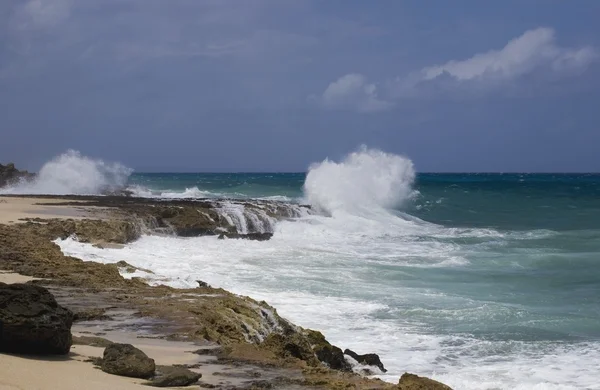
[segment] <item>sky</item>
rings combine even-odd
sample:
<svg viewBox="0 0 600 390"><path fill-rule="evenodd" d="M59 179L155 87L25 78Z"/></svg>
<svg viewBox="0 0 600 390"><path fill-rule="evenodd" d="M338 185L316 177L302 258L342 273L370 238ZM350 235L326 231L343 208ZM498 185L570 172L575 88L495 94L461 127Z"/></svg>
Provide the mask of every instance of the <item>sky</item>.
<svg viewBox="0 0 600 390"><path fill-rule="evenodd" d="M0 162L14 161L18 166L34 171L54 156L73 148L85 155L120 162L139 171L304 171L312 163L328 158L336 160L364 145L409 157L420 172L476 171L525 172L600 172L600 0L558 1L552 0L458 1L344 0L5 0L0 2Z"/></svg>

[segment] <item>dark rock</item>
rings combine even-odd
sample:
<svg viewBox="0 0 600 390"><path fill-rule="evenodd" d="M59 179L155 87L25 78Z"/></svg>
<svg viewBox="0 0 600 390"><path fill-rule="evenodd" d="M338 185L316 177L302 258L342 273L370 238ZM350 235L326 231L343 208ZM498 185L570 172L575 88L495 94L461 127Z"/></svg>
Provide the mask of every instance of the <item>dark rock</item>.
<svg viewBox="0 0 600 390"><path fill-rule="evenodd" d="M73 312L57 304L56 300L48 290L40 286L29 284L10 284L0 283L0 350L5 352L40 354L68 354L72 343L72 336L70 331L73 320Z"/></svg>
<svg viewBox="0 0 600 390"><path fill-rule="evenodd" d="M375 366L379 368L383 372L388 372L385 368L378 355L373 353L369 354L360 355L353 351L348 349L344 350L344 354L349 356L353 358L358 362L364 365Z"/></svg>
<svg viewBox="0 0 600 390"><path fill-rule="evenodd" d="M323 334L317 331L307 330L306 335L316 356L317 356L318 360L328 365L332 369L349 372L351 372L352 368L349 363L345 360L344 355L341 349L329 343L325 338Z"/></svg>
<svg viewBox="0 0 600 390"><path fill-rule="evenodd" d="M325 363L332 369L350 372L352 369L349 363L345 360L344 355L341 349L333 345L325 345L315 349L315 353L320 361Z"/></svg>
<svg viewBox="0 0 600 390"><path fill-rule="evenodd" d="M186 368L171 366L156 366L156 376L147 385L158 387L179 387L188 386L197 383L202 376L200 373L196 373Z"/></svg>
<svg viewBox="0 0 600 390"><path fill-rule="evenodd" d="M5 165L0 164L0 187L11 184L17 182L21 180L30 180L35 177L35 174L30 173L26 171L21 171L15 168L14 163L9 163Z"/></svg>
<svg viewBox="0 0 600 390"><path fill-rule="evenodd" d="M425 377L420 377L414 374L404 373L401 377L398 384L398 389L401 390L452 390L450 387L439 382Z"/></svg>
<svg viewBox="0 0 600 390"><path fill-rule="evenodd" d="M155 364L154 360L150 358L143 352L130 344L120 344L114 343L105 348L101 367L102 371L116 375L139 378L149 378L153 376L155 372Z"/></svg>
<svg viewBox="0 0 600 390"><path fill-rule="evenodd" d="M203 288L207 288L211 286L207 283L201 280L197 280L196 282L198 283L198 287Z"/></svg>
<svg viewBox="0 0 600 390"><path fill-rule="evenodd" d="M272 238L273 233L263 232L265 233L250 233L246 234L232 233L221 233L218 238L221 239L227 238L232 239L242 239L260 241L266 241Z"/></svg>

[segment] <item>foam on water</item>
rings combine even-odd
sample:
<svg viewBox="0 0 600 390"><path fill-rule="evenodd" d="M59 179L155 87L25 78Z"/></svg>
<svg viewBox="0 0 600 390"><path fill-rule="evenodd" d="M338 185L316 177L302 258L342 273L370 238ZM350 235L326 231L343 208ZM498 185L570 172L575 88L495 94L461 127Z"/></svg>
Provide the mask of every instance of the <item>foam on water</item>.
<svg viewBox="0 0 600 390"><path fill-rule="evenodd" d="M145 236L121 249L102 249L71 239L56 241L65 254L106 263L121 260L156 272L144 276L152 283L165 283L175 287L195 287L198 280L273 304L281 315L302 326L321 330L331 342L359 353L378 352L389 371L379 377L395 383L404 371L432 377L458 389L532 389L547 390L600 389L597 379L597 365L600 360L600 343L547 337L536 338L526 330L539 322L551 323L553 318L546 314L539 316L525 305L488 299L483 294L492 288L488 280L474 282L468 276L484 269L483 276L512 266L516 270L527 266L527 255L536 262L540 254L534 246L511 257L496 258L503 248L518 243L552 237L556 232L542 230L519 233L473 228L445 228L393 210L415 194L412 189L414 174L409 159L363 148L341 162L325 161L312 167L306 179L305 197L321 214L297 214L295 219L273 223L274 236L270 241L219 240L215 237L184 238ZM241 231L248 228L250 221L241 205L223 203L222 210ZM497 325L512 322L525 328L523 337L503 337L494 333ZM450 279L454 283L452 288L442 288Z"/></svg>
<svg viewBox="0 0 600 390"><path fill-rule="evenodd" d="M222 196L222 194L208 191L201 190L197 187L186 188L182 191L162 190L154 190L138 185L136 185L127 187L127 190L131 192L133 196L140 197L151 198L174 199L191 199L212 198L216 198Z"/></svg>
<svg viewBox="0 0 600 390"><path fill-rule="evenodd" d="M132 170L118 163L110 163L105 161L84 156L80 152L73 150L68 150L45 164L34 179L30 181L22 181L12 186L0 189L1 194L40 194L63 195L67 194L84 195L95 195L118 190L124 187Z"/></svg>

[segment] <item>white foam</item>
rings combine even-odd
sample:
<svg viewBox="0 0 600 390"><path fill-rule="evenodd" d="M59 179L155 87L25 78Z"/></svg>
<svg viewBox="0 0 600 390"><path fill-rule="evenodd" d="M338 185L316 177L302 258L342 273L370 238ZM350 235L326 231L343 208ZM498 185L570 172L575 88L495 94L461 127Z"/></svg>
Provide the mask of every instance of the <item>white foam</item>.
<svg viewBox="0 0 600 390"><path fill-rule="evenodd" d="M95 195L122 189L125 185L132 170L118 163L110 163L105 161L84 156L80 152L73 150L68 150L45 164L41 169L36 177L31 181L22 181L10 187L0 189L0 193L7 194L40 194L63 195L67 194L84 195Z"/></svg>
<svg viewBox="0 0 600 390"><path fill-rule="evenodd" d="M178 199L190 199L215 198L223 195L222 194L198 189L198 187L190 187L182 191L164 190L151 190L145 187L137 185L134 185L127 188L130 192L131 190L133 196L149 198Z"/></svg>
<svg viewBox="0 0 600 390"><path fill-rule="evenodd" d="M331 217L298 213L296 221L281 221L274 225L274 236L270 241L219 240L215 237L184 238L145 236L121 249L102 249L70 239L56 241L66 255L107 263L123 260L135 266L156 272L146 276L151 283L166 283L174 287L195 287L198 280L267 302L277 308L279 314L299 325L323 331L332 343L359 353L378 353L389 372L379 377L394 383L404 371L432 377L458 389L530 389L549 390L600 389L597 379L597 365L600 360L600 344L594 342L563 344L556 342L488 341L466 334L452 335L436 329L427 321L433 319L443 323L489 323L509 315L519 315L519 309L501 304L471 300L458 294L445 294L428 285L420 284L415 272L433 270L469 271L472 248L458 243L475 241L479 256L485 256L487 246L513 237L491 229L444 228L388 209L411 196L412 164L403 158L374 151L361 151L340 163L325 162L312 168L307 179L307 196ZM224 205L226 215L243 230L249 222L239 204ZM402 282L403 277L417 282L411 286ZM531 235L531 240L539 236L539 232ZM396 184L385 184L386 179Z"/></svg>
<svg viewBox="0 0 600 390"><path fill-rule="evenodd" d="M332 216L340 212L358 215L370 215L383 209L392 209L401 206L413 193L412 186L415 176L412 162L408 159L400 156L362 147L359 151L349 154L344 160L339 163L327 160L311 166L307 175L304 186L305 195L308 202L314 207Z"/></svg>

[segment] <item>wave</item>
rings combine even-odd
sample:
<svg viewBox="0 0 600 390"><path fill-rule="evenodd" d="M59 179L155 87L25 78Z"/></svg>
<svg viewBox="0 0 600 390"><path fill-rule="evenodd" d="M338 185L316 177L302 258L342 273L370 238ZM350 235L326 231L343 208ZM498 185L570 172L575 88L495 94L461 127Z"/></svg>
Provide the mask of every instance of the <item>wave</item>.
<svg viewBox="0 0 600 390"><path fill-rule="evenodd" d="M357 215L363 215L397 208L403 205L414 193L412 188L415 177L415 173L412 161L404 157L363 146L359 151L350 154L338 163L327 159L320 163L311 166L307 175L304 186L306 200L319 211L332 216L342 213Z"/></svg>
<svg viewBox="0 0 600 390"><path fill-rule="evenodd" d="M167 199L190 199L213 198L222 197L224 194L201 190L197 187L185 188L185 191L163 190L153 190L149 188L137 185L127 187L127 191L136 197Z"/></svg>
<svg viewBox="0 0 600 390"><path fill-rule="evenodd" d="M100 159L95 159L82 155L79 151L70 150L56 157L43 166L33 180L24 180L5 188L0 189L1 194L24 194L65 195L69 194L78 195L95 195L117 191L123 189L133 170L121 164L106 162Z"/></svg>

